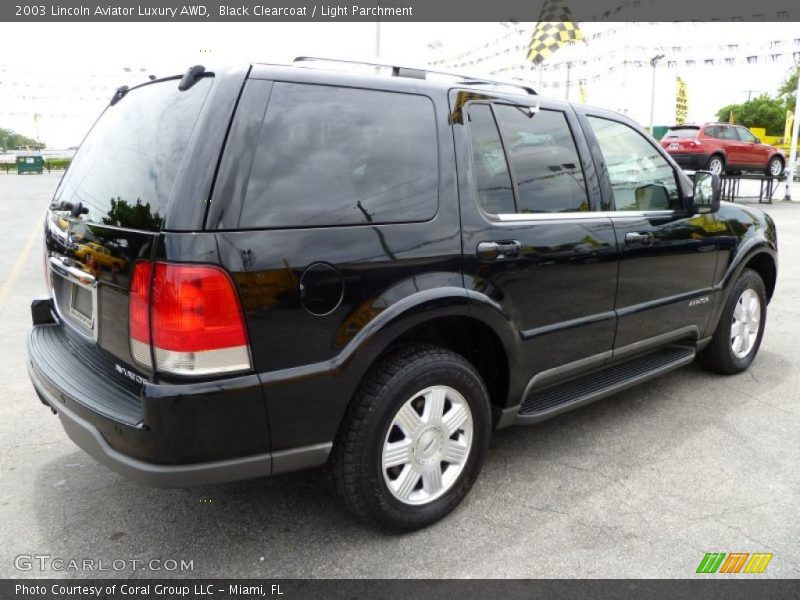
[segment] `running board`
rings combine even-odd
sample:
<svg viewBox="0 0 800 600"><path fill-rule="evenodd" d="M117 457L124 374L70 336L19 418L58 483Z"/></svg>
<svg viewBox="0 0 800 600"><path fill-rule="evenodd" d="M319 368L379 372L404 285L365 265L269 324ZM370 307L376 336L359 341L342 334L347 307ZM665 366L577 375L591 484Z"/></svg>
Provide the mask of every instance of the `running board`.
<svg viewBox="0 0 800 600"><path fill-rule="evenodd" d="M541 389L534 389L521 404L515 423L520 425L537 423L561 413L595 401L641 383L688 364L694 360L696 353L694 347L680 346L671 346L649 354L605 367L599 370Z"/></svg>

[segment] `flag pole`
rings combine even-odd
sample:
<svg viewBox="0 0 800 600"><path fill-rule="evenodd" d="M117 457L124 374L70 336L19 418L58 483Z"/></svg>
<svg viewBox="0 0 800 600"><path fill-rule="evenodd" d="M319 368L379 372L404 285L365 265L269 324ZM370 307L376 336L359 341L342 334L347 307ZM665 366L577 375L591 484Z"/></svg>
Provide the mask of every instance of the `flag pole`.
<svg viewBox="0 0 800 600"><path fill-rule="evenodd" d="M786 188L784 200L788 201L792 201L791 191L794 175L797 165L797 151L798 135L800 127L800 77L798 77L798 89L796 94L796 98L794 116L790 146L790 152L789 163L786 170Z"/></svg>

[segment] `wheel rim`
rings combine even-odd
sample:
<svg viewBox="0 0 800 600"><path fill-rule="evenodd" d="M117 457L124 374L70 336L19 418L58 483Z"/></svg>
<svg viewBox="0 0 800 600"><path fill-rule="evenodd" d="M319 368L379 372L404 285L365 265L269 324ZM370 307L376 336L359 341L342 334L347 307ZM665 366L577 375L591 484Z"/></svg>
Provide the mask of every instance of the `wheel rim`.
<svg viewBox="0 0 800 600"><path fill-rule="evenodd" d="M770 165L770 172L773 176L777 176L781 174L782 168L782 166L781 161L777 160L773 160Z"/></svg>
<svg viewBox="0 0 800 600"><path fill-rule="evenodd" d="M715 174L720 174L722 170L723 165L721 159L717 158L713 158L709 164L709 171Z"/></svg>
<svg viewBox="0 0 800 600"><path fill-rule="evenodd" d="M755 345L759 330L761 317L761 309L758 294L752 289L746 289L742 293L736 304L733 315L733 322L731 328L731 348L734 356L741 359L747 356L752 350Z"/></svg>
<svg viewBox="0 0 800 600"><path fill-rule="evenodd" d="M433 386L424 389L405 402L395 415L387 433L383 447L381 465L384 480L391 494L402 503L412 505L426 504L438 498L452 488L465 466L470 452L473 439L473 419L468 403L459 392L449 386Z"/></svg>

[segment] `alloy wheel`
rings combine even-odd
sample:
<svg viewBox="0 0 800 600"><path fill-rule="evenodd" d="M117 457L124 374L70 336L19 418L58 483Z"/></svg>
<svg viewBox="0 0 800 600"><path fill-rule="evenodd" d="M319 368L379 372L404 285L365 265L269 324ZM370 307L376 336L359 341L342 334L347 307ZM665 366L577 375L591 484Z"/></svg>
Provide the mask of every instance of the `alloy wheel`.
<svg viewBox="0 0 800 600"><path fill-rule="evenodd" d="M723 163L721 159L717 157L713 157L709 163L708 169L711 173L719 175L722 173L723 167Z"/></svg>
<svg viewBox="0 0 800 600"><path fill-rule="evenodd" d="M761 307L759 297L755 290L748 288L743 291L738 300L734 310L730 336L732 353L739 359L746 357L752 350L757 340L761 318Z"/></svg>
<svg viewBox="0 0 800 600"><path fill-rule="evenodd" d="M452 488L467 463L473 440L473 419L469 404L459 392L448 386L437 385L423 389L404 403L395 415L388 431L382 450L381 468L385 482L391 494L400 502L411 505L426 504L440 497Z"/></svg>

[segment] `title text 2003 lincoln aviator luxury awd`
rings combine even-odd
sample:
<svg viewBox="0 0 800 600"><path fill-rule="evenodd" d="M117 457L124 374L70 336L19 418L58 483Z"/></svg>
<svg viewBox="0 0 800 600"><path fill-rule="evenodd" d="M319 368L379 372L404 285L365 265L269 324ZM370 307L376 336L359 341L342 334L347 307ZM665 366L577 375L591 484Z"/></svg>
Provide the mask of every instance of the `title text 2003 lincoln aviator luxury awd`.
<svg viewBox="0 0 800 600"><path fill-rule="evenodd" d="M58 188L46 219L46 274L49 296L35 301L28 347L30 376L41 400L56 412L71 439L96 459L130 478L158 486L185 486L257 477L326 464L345 503L362 518L391 528L410 529L428 525L451 511L475 483L493 429L540 421L689 363L696 357L715 372L736 373L748 368L758 350L777 273L775 223L760 211L719 201L719 180L706 171L689 180L660 146L628 118L605 110L540 98L527 87L395 67L386 74L305 58L290 66L257 65L215 70L193 67L184 74L118 90L84 142Z"/></svg>

